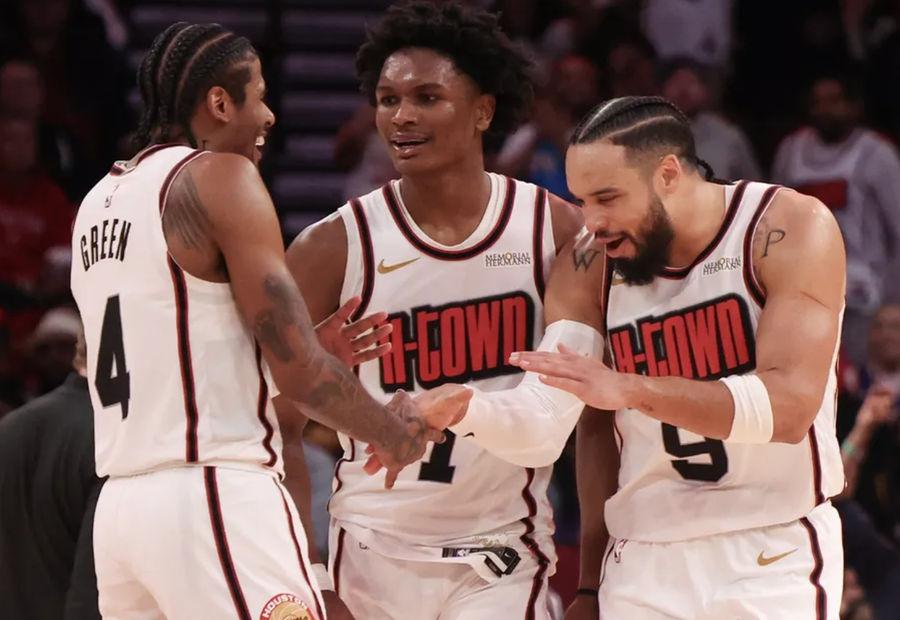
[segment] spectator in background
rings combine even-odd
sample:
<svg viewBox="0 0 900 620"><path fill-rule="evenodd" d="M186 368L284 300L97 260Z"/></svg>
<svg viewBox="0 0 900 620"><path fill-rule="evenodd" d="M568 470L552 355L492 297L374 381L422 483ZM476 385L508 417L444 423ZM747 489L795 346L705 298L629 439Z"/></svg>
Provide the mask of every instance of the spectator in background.
<svg viewBox="0 0 900 620"><path fill-rule="evenodd" d="M520 128L507 139L496 160L497 171L508 176L524 179L543 187L561 197L570 197L565 176L565 155L571 133L575 125L599 100L599 81L597 68L592 62L582 57L569 56L555 63L543 91L537 95L531 121Z"/></svg>
<svg viewBox="0 0 900 620"><path fill-rule="evenodd" d="M19 118L38 127L38 156L41 166L59 182L72 202L79 202L89 187L91 176L90 168L85 166L85 156L78 142L64 130L40 119L44 103L44 86L37 66L28 59L14 57L0 64L0 116Z"/></svg>
<svg viewBox="0 0 900 620"><path fill-rule="evenodd" d="M735 0L645 0L641 18L643 30L662 60L666 61L676 58L688 58L697 63L714 67L720 71L726 70L729 63L732 44L732 18Z"/></svg>
<svg viewBox="0 0 900 620"><path fill-rule="evenodd" d="M805 127L785 138L777 152L772 174L774 181L793 187L804 193L815 196L832 209L842 230L847 254L847 305L844 320L842 342L843 351L857 364L865 361L868 323L876 310L883 302L900 299L896 270L900 253L900 159L894 146L873 131L861 126L862 106L861 94L852 79L845 75L828 75L815 80L810 91L809 108L810 127Z"/></svg>
<svg viewBox="0 0 900 620"><path fill-rule="evenodd" d="M674 60L667 64L662 77L662 95L677 105L690 120L698 156L711 165L717 177L730 181L739 179L762 180L762 175L749 141L741 129L711 110L711 96L708 75L712 70L686 58Z"/></svg>
<svg viewBox="0 0 900 620"><path fill-rule="evenodd" d="M37 157L37 126L27 120L0 116L0 308L6 308L6 320L12 340L13 355L22 350L25 338L36 325L46 300L56 300L67 295L68 287L65 279L44 277L48 271L57 270L55 248L61 248L61 255L68 259L73 210L64 193L51 177L40 167ZM48 289L43 283L51 284L55 279L56 285Z"/></svg>
<svg viewBox="0 0 900 620"><path fill-rule="evenodd" d="M75 353L76 342L81 326L79 315L71 308L55 308L46 313L30 337L28 351L28 362L31 373L33 395L37 396L47 393L62 384L71 371L71 361Z"/></svg>
<svg viewBox="0 0 900 620"><path fill-rule="evenodd" d="M3 617L13 620L36 618L75 620L99 619L92 547L93 514L99 485L95 472L92 410L85 373L83 340L74 362L69 357L68 364L70 373L64 384L52 392L5 416L0 422L0 607Z"/></svg>
<svg viewBox="0 0 900 620"><path fill-rule="evenodd" d="M656 78L657 55L651 43L643 35L622 39L611 48L605 65L612 97L633 96L650 96L658 94L659 89Z"/></svg>
<svg viewBox="0 0 900 620"><path fill-rule="evenodd" d="M624 38L632 38L640 35L640 0L563 0L565 15L551 22L545 30L538 44L538 51L552 63L571 54L579 55L589 58L598 66L604 66L610 51L614 45Z"/></svg>
<svg viewBox="0 0 900 620"><path fill-rule="evenodd" d="M0 16L0 50L4 55L23 54L31 58L39 68L46 90L42 119L64 129L81 143L92 170L89 179L102 176L109 162L124 154L127 134L133 125L133 114L127 102L127 94L134 82L123 56L108 43L104 22L95 14L86 9L82 0L7 0Z"/></svg>

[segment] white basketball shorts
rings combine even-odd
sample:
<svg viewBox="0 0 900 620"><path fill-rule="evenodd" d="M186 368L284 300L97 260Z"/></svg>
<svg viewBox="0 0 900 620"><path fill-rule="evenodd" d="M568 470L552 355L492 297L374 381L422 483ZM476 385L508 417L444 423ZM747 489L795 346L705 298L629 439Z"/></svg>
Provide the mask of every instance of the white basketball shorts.
<svg viewBox="0 0 900 620"><path fill-rule="evenodd" d="M688 620L838 620L843 580L843 554L840 518L829 501L818 506L802 519L790 523L672 543L646 543L629 540L611 540L605 553L599 593L600 619L605 620L683 619Z"/></svg>
<svg viewBox="0 0 900 620"><path fill-rule="evenodd" d="M305 533L292 500L276 477L267 473L215 467L182 467L130 477L112 478L102 488L95 516L94 545L100 611L105 620L128 620L218 618L237 618L241 620L324 619L321 597L311 580Z"/></svg>

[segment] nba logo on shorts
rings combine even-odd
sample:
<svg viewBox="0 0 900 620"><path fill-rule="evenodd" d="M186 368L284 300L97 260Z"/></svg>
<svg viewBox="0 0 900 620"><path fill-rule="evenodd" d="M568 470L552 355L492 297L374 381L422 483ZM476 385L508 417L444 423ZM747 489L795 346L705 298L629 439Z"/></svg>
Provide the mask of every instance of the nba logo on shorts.
<svg viewBox="0 0 900 620"><path fill-rule="evenodd" d="M260 620L316 620L312 613L306 605L301 599L292 594L283 593L272 597L264 607L260 615Z"/></svg>

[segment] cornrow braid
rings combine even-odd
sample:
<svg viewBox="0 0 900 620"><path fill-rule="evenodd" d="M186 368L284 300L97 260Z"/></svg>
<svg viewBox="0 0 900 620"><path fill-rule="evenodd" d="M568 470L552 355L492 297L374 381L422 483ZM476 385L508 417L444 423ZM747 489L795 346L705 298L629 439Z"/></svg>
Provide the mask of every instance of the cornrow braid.
<svg viewBox="0 0 900 620"><path fill-rule="evenodd" d="M177 22L170 26L154 40L150 48L144 57L138 71L138 85L143 103L143 107L134 139L136 148L141 148L151 142L153 130L158 121L158 110L159 104L156 84L161 60L173 37L184 28L189 25L185 22Z"/></svg>
<svg viewBox="0 0 900 620"><path fill-rule="evenodd" d="M246 95L244 88L250 77L250 68L245 63L258 54L247 39L233 34L218 24L191 24L180 22L169 27L154 40L139 69L138 81L143 103L143 110L135 137L136 147L142 148L155 141L168 141L172 139L174 126L196 148L196 141L190 130L190 118L199 97L214 86L221 85L237 105L243 104Z"/></svg>
<svg viewBox="0 0 900 620"><path fill-rule="evenodd" d="M653 96L631 96L608 100L598 105L578 123L570 139L570 145L591 143L603 139L625 147L627 156L632 157L644 155L648 152L668 149L681 159L696 167L702 169L706 180L718 182L710 165L697 156L694 138L689 121L682 111L665 98Z"/></svg>

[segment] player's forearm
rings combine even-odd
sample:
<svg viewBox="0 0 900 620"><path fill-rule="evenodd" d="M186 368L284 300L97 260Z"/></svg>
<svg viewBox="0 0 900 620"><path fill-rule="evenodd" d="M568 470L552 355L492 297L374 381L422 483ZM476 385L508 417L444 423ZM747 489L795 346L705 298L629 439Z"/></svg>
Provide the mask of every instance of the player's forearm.
<svg viewBox="0 0 900 620"><path fill-rule="evenodd" d="M409 440L406 428L406 421L380 404L368 393L349 369L337 359L320 348L308 358L299 373L304 379L292 385L287 395L297 403L304 415L337 431L342 432L360 441L394 452L402 452Z"/></svg>
<svg viewBox="0 0 900 620"><path fill-rule="evenodd" d="M578 425L576 436L576 481L581 512L580 565L579 588L594 589L598 586L609 535L605 524L604 509L606 500L615 493L618 473L618 455L612 428L612 412L605 412L587 408Z"/></svg>
<svg viewBox="0 0 900 620"><path fill-rule="evenodd" d="M729 389L721 381L702 381L673 377L649 377L632 375L628 392L629 407L637 409L659 421L713 439L727 439L731 434L735 413L735 401ZM801 377L772 369L757 375L766 387L766 394L772 414L772 442L796 443L804 438L821 404L824 390L819 390Z"/></svg>
<svg viewBox="0 0 900 620"><path fill-rule="evenodd" d="M513 464L525 467L541 467L553 464L559 457L585 405L574 396L539 383L534 377L527 377L515 388L493 392L475 391L467 412L462 421L451 429L457 434L473 442L494 455Z"/></svg>
<svg viewBox="0 0 900 620"><path fill-rule="evenodd" d="M637 375L631 375L627 398L628 407L636 409L657 420L712 439L724 439L729 436L732 426L734 414L734 404L731 394L726 386L717 381L700 381L674 377L648 377Z"/></svg>

